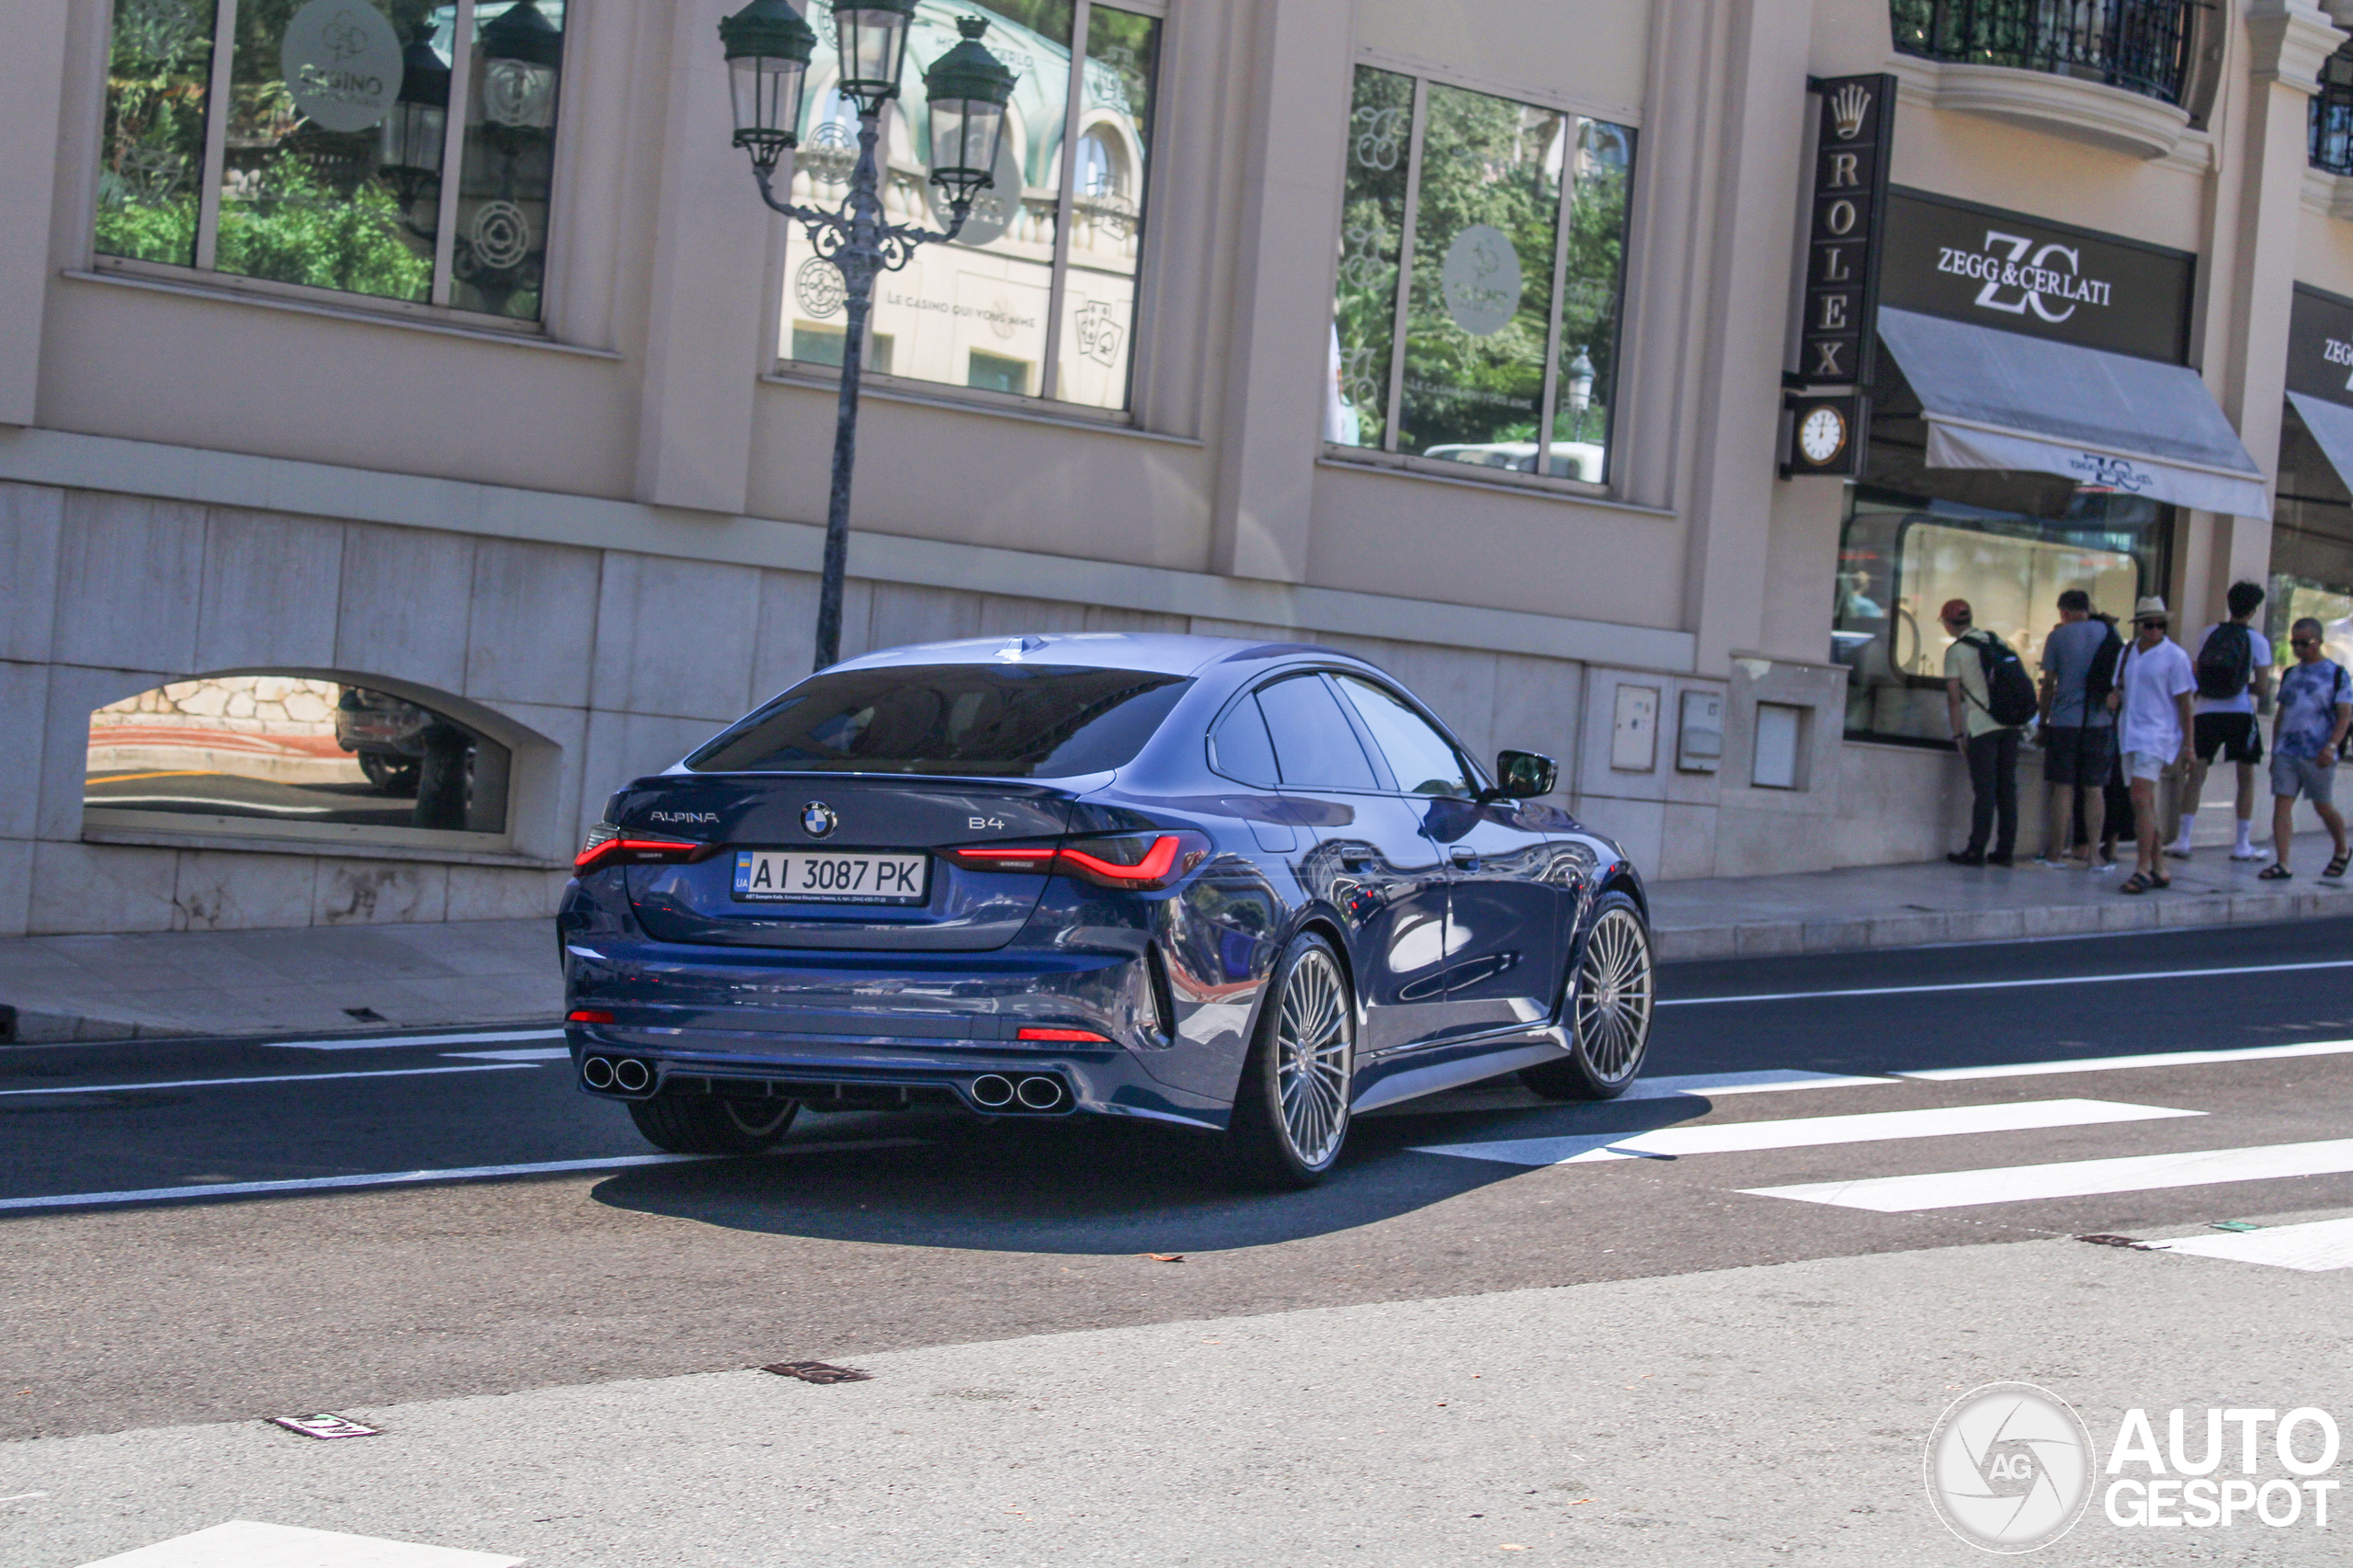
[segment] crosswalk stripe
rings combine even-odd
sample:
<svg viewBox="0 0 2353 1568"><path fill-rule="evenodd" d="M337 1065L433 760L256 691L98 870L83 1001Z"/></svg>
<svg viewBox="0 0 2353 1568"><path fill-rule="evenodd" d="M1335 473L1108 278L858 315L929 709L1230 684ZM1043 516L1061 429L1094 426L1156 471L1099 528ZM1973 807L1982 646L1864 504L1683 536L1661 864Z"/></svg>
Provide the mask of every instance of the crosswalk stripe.
<svg viewBox="0 0 2353 1568"><path fill-rule="evenodd" d="M1897 995L2190 979L2253 974L2324 971L2353 968L2353 959L2164 971L2120 972L1793 992L1660 998L1656 1004L1659 1007Z"/></svg>
<svg viewBox="0 0 2353 1568"><path fill-rule="evenodd" d="M1890 1213L2353 1172L2353 1139L2131 1156L1908 1176L1873 1177L1743 1189L1749 1194Z"/></svg>
<svg viewBox="0 0 2353 1568"><path fill-rule="evenodd" d="M515 1568L526 1560L510 1556L245 1520L235 1520L88 1563L85 1568Z"/></svg>
<svg viewBox="0 0 2353 1568"><path fill-rule="evenodd" d="M1658 1098L1680 1096L1711 1096L1866 1085L1897 1082L1894 1077L1848 1075L1794 1069L1769 1069L1713 1074L1682 1074L1639 1079L1620 1096L1620 1100Z"/></svg>
<svg viewBox="0 0 2353 1568"><path fill-rule="evenodd" d="M1675 1158L1688 1154L1754 1152L1913 1138L2036 1130L2198 1116L2203 1112L2085 1099L2057 1099L1677 1127L1631 1134L1603 1133L1422 1146L1416 1152L1529 1165L1546 1165L1630 1158Z"/></svg>
<svg viewBox="0 0 2353 1568"><path fill-rule="evenodd" d="M2201 1065L2353 1053L2353 1039L2211 1051L2194 1051L1894 1072L1895 1078L1941 1082L2184 1065Z"/></svg>
<svg viewBox="0 0 2353 1568"><path fill-rule="evenodd" d="M2353 1267L2353 1218L2262 1228L2252 1232L2200 1236L2150 1244L2154 1247L2172 1252L2284 1267L2302 1271L2325 1271Z"/></svg>

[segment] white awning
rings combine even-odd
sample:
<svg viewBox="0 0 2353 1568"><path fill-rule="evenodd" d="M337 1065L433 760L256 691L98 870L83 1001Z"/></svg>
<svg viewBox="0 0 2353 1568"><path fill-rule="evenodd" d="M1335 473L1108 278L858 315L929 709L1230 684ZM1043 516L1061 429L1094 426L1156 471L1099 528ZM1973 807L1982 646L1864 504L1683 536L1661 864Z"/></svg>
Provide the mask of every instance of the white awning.
<svg viewBox="0 0 2353 1568"><path fill-rule="evenodd" d="M2341 479L2349 487L2353 487L2353 408L2307 394L2289 392L2288 398Z"/></svg>
<svg viewBox="0 0 2353 1568"><path fill-rule="evenodd" d="M2180 367L1887 307L1879 312L1879 333L1921 401L1928 428L1927 463L1932 467L2049 472L2084 486L2141 495L2185 506L2266 520L2272 515L2268 483L2195 370Z"/></svg>

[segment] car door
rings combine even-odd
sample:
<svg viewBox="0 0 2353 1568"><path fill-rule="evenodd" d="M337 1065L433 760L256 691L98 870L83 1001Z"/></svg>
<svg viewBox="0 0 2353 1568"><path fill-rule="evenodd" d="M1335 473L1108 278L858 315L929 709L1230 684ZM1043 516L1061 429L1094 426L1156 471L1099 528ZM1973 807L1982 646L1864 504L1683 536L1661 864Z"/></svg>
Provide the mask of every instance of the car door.
<svg viewBox="0 0 2353 1568"><path fill-rule="evenodd" d="M1417 803L1421 828L1443 853L1450 884L1446 940L1444 1038L1530 1027L1549 1017L1560 971L1564 890L1546 880L1552 859L1547 835L1513 800L1482 801L1479 777L1456 746L1400 693L1370 678L1342 673L1334 681L1388 765L1402 792Z"/></svg>
<svg viewBox="0 0 2353 1568"><path fill-rule="evenodd" d="M1312 672L1277 678L1254 692L1275 749L1282 795L1315 835L1315 846L1302 862L1308 892L1343 913L1361 1009L1358 1051L1370 1059L1423 1040L1442 1027L1448 877L1438 845L1424 833L1415 805L1385 790L1326 676Z"/></svg>

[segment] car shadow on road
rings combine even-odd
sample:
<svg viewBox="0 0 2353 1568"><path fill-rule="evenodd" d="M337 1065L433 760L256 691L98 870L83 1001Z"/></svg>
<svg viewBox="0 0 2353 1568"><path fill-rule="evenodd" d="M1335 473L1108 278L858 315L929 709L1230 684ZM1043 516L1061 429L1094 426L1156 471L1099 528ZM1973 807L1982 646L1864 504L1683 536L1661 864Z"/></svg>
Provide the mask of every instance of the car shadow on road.
<svg viewBox="0 0 2353 1568"><path fill-rule="evenodd" d="M1215 1139L1091 1119L988 1123L928 1115L810 1118L780 1151L761 1158L638 1168L597 1183L592 1196L611 1207L747 1232L888 1244L1074 1255L1206 1252L1288 1242L1370 1225L1526 1173L1529 1166L1415 1152L1415 1146L1491 1139L1643 1132L1706 1113L1705 1098L1681 1097L1586 1106L1463 1105L1359 1119L1340 1167L1315 1188L1285 1192L1253 1191L1227 1172Z"/></svg>

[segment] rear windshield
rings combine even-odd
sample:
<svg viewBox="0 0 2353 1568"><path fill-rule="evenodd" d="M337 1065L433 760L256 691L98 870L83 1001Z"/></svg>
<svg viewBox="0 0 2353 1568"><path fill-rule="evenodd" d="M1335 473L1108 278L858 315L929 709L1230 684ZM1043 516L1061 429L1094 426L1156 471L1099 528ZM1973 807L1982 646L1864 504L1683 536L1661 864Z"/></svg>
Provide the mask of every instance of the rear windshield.
<svg viewBox="0 0 2353 1568"><path fill-rule="evenodd" d="M1004 664L887 667L821 674L797 686L688 758L689 769L707 772L826 771L1010 777L1072 777L1117 768L1132 759L1191 681L1163 674L1091 667Z"/></svg>

